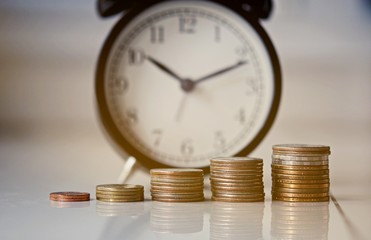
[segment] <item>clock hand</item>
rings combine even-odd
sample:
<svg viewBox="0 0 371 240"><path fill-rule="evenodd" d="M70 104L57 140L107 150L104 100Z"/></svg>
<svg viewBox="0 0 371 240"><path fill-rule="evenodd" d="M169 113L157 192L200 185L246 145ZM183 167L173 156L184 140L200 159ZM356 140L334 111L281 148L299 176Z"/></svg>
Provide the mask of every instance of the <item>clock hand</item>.
<svg viewBox="0 0 371 240"><path fill-rule="evenodd" d="M235 64L231 66L224 68L213 73L205 76L194 81L194 83L198 83L212 78L219 75L234 69L239 67L247 63L247 61L240 61Z"/></svg>
<svg viewBox="0 0 371 240"><path fill-rule="evenodd" d="M150 56L147 55L146 57L147 59L148 60L156 66L173 77L181 83L185 81L180 77L173 71L171 70L166 66L160 62L156 60Z"/></svg>

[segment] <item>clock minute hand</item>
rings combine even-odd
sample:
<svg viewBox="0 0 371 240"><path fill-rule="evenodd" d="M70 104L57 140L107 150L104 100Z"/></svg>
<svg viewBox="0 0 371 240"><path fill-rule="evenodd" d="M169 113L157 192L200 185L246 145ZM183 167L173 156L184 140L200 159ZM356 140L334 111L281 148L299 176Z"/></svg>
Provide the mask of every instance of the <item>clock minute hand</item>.
<svg viewBox="0 0 371 240"><path fill-rule="evenodd" d="M171 70L166 66L162 63L156 60L150 56L146 56L147 60L148 60L156 66L173 77L177 80L181 82L181 84L184 80L180 77L173 71Z"/></svg>
<svg viewBox="0 0 371 240"><path fill-rule="evenodd" d="M207 80L224 73L239 67L247 63L247 61L240 61L235 64L231 66L224 68L213 73L205 76L194 81L196 83L198 83Z"/></svg>

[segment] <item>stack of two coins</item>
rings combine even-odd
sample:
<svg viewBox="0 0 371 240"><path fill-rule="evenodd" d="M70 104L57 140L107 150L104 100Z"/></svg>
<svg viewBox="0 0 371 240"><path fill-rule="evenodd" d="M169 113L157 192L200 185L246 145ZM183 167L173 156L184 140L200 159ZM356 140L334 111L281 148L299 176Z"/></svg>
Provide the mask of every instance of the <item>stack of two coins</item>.
<svg viewBox="0 0 371 240"><path fill-rule="evenodd" d="M258 158L238 157L227 157L225 158L217 158L211 159L210 168L210 179L212 195L212 200L216 201L233 202L249 202L264 201L265 193L264 195L263 172L263 160Z"/></svg>
<svg viewBox="0 0 371 240"><path fill-rule="evenodd" d="M190 169L172 168L167 169L153 169L150 171L151 177L151 192L152 200L166 202L189 202L204 201L204 195L203 191L204 187L204 179L203 170L199 169Z"/></svg>
<svg viewBox="0 0 371 240"><path fill-rule="evenodd" d="M328 146L316 145L285 144L287 145L277 145L273 146L272 163L272 199L277 200L295 202L314 202L329 201L329 187L330 183L329 178L329 170L328 157L330 153L330 149Z"/></svg>
<svg viewBox="0 0 371 240"><path fill-rule="evenodd" d="M97 185L96 188L96 199L100 201L107 202L132 202L143 201L144 199L144 188L142 185L120 184L105 184L101 185Z"/></svg>

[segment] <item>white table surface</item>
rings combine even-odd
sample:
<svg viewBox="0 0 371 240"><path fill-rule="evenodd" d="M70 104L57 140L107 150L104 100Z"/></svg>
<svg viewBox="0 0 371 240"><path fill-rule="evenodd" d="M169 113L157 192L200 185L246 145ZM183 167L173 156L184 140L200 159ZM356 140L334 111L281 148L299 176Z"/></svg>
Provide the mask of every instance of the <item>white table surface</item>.
<svg viewBox="0 0 371 240"><path fill-rule="evenodd" d="M237 204L226 204L208 201L189 204L167 204L149 201L149 170L138 168L127 182L145 185L147 200L143 202L108 206L94 200L95 185L116 182L123 166L123 158L110 144L100 127L95 108L94 83L95 64L102 42L118 17L103 20L99 19L94 9L95 1L7 0L0 2L0 239L237 239L371 239L371 107L371 46L370 11L367 1L332 0L316 1L297 1L285 0L275 1L276 7L271 19L262 23L272 38L280 57L283 74L283 95L277 119L269 133L252 155L264 159L264 178L266 198L265 203ZM301 143L324 144L331 146L330 167L331 192L337 202L291 205L270 200L270 166L271 145L281 143ZM49 193L56 191L89 191L93 200L85 203L59 204L49 201ZM288 223L287 216L295 216ZM289 237L296 232L301 234Z"/></svg>

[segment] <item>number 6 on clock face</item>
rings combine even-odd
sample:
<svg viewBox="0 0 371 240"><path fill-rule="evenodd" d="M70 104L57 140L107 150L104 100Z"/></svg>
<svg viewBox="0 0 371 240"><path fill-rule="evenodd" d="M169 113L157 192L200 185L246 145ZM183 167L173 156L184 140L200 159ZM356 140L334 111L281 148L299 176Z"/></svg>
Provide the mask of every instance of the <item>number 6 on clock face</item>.
<svg viewBox="0 0 371 240"><path fill-rule="evenodd" d="M209 159L215 156L245 155L252 151L262 139L269 129L277 112L280 96L281 86L280 71L277 56L267 35L255 19L247 17L240 11L219 3L207 1L166 1L139 7L130 12L119 21L107 39L100 56L96 77L96 90L100 115L104 126L117 145L149 167L170 166L208 168Z"/></svg>

